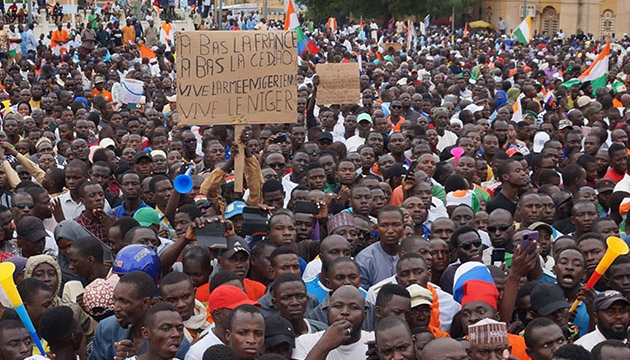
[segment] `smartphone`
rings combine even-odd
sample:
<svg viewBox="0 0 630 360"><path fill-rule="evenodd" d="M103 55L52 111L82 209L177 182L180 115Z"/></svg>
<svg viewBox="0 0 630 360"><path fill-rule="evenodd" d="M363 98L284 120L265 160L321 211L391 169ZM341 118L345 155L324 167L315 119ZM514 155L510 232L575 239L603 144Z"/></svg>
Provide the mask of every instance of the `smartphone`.
<svg viewBox="0 0 630 360"><path fill-rule="evenodd" d="M267 213L257 207L253 207L247 206L243 208L243 220L242 231L244 235L262 235L266 234L268 230L267 219Z"/></svg>
<svg viewBox="0 0 630 360"><path fill-rule="evenodd" d="M195 238L196 236L198 246L206 247L211 248L227 248L227 244L226 239L224 236L226 229L225 224L217 221L205 224L202 228L195 228Z"/></svg>
<svg viewBox="0 0 630 360"><path fill-rule="evenodd" d="M308 201L299 200L295 200L295 213L300 213L311 214L315 215L319 213L319 209L316 203Z"/></svg>
<svg viewBox="0 0 630 360"><path fill-rule="evenodd" d="M538 239L538 232L536 231L527 231L529 232L525 232L522 236L522 239L520 243L521 247L523 250L527 248L531 242L539 240ZM536 250L537 246L537 245L536 246L532 248L528 253L532 253Z"/></svg>
<svg viewBox="0 0 630 360"><path fill-rule="evenodd" d="M491 264L495 266L500 267L503 262L504 262L505 258L505 249L503 248L495 248L492 250L491 257Z"/></svg>
<svg viewBox="0 0 630 360"><path fill-rule="evenodd" d="M413 176L416 167L418 163L418 160L414 160L410 165L407 171L408 176L410 174L412 174Z"/></svg>
<svg viewBox="0 0 630 360"><path fill-rule="evenodd" d="M273 143L277 143L276 144L280 143L284 143L286 140L286 135L284 134L279 134L273 141Z"/></svg>

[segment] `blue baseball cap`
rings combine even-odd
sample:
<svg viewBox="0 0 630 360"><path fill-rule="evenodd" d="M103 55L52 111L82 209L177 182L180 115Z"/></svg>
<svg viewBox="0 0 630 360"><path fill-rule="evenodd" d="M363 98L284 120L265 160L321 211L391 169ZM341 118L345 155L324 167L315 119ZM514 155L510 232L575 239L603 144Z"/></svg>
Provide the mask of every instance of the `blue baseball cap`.
<svg viewBox="0 0 630 360"><path fill-rule="evenodd" d="M225 219L229 219L237 215L242 215L243 213L243 208L247 206L245 202L239 201L234 201L226 206L225 211Z"/></svg>

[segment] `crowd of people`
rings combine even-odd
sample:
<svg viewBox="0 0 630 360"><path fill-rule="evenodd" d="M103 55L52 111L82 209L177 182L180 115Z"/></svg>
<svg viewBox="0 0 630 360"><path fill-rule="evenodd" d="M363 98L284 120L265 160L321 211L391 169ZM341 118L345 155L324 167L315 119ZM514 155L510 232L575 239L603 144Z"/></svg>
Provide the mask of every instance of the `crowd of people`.
<svg viewBox="0 0 630 360"><path fill-rule="evenodd" d="M609 236L629 243L630 175L630 93L630 37L612 39L605 82L579 80L607 44L588 35L538 34L524 46L505 33L506 23L498 33L451 33L446 28L431 26L414 38L406 21L349 25L304 23L304 32L317 49L299 54L295 124L247 125L238 139L232 126L184 126L179 124L174 23L150 19L146 25L135 19L101 19L93 14L75 29L60 23L50 36L35 40L32 27L0 26L0 261L14 263L13 279L45 351L41 354L4 292L0 290L0 357L9 360L33 358L97 360L328 359L484 360L489 359L552 360L620 359L630 357L627 344L630 321L630 256L619 256L592 289L584 286L607 251ZM360 102L355 104L319 104L316 64L360 62ZM141 102L123 105L112 89L127 79L145 83ZM244 155L244 187L235 188L235 156ZM269 28L256 14L243 26L255 32ZM183 189L180 179L191 181L193 190Z"/></svg>

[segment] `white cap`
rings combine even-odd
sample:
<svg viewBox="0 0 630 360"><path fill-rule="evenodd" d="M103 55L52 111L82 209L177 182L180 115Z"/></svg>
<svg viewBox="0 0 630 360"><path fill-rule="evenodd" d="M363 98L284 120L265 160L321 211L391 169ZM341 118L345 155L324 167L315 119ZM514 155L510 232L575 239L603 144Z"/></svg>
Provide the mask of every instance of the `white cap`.
<svg viewBox="0 0 630 360"><path fill-rule="evenodd" d="M110 138L104 138L100 140L99 145L100 147L105 148L106 148L110 146L116 147L114 140Z"/></svg>
<svg viewBox="0 0 630 360"><path fill-rule="evenodd" d="M544 131L540 131L535 134L533 144L533 150L536 154L541 152L543 148L545 143L550 140L550 137L548 133Z"/></svg>

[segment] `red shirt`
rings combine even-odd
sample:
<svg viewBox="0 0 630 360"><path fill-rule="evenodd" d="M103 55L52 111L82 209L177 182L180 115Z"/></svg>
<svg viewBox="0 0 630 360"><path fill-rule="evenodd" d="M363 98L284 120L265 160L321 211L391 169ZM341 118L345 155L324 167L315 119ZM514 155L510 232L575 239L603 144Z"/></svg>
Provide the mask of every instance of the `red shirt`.
<svg viewBox="0 0 630 360"><path fill-rule="evenodd" d="M619 174L616 172L615 172L613 168L612 168L608 170L604 176L604 178L612 180L617 184L618 182L622 180L625 174Z"/></svg>

